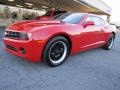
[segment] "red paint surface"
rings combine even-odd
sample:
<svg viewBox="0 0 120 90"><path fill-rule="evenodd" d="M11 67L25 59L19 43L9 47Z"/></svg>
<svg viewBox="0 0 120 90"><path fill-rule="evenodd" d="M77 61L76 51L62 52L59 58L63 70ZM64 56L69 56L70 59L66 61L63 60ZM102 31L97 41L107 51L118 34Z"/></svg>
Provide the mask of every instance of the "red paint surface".
<svg viewBox="0 0 120 90"><path fill-rule="evenodd" d="M7 44L12 46L16 48L17 50L17 52L15 52L6 48L4 49L7 51L15 55L26 58L27 59L32 62L38 62L42 60L42 53L45 46L50 39L58 35L65 35L70 38L71 42L72 42L71 53L71 54L75 54L75 53L87 50L93 48L99 47L105 45L105 44L107 41L111 32L113 32L115 31L111 29L109 25L103 26L91 26L84 28L83 23L85 19L89 16L89 14L85 14L84 18L81 20L79 24L71 24L65 23L58 21L42 21L34 20L26 21L14 24L8 27L6 30L9 31L21 32L32 33L32 37L31 39L26 41L27 40L16 40L12 39L4 38L4 44ZM21 47L25 49L26 53L25 54L21 54L19 50L20 50Z"/></svg>

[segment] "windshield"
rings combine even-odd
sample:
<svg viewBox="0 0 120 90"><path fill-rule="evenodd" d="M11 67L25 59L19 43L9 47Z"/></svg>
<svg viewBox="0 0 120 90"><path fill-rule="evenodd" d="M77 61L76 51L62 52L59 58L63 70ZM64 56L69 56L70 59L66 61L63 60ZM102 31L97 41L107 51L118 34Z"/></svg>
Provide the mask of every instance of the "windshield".
<svg viewBox="0 0 120 90"><path fill-rule="evenodd" d="M53 19L62 21L66 23L77 24L79 23L83 16L83 14L77 14L79 13L74 14L68 13L64 13L66 14L63 14L57 17L54 17Z"/></svg>

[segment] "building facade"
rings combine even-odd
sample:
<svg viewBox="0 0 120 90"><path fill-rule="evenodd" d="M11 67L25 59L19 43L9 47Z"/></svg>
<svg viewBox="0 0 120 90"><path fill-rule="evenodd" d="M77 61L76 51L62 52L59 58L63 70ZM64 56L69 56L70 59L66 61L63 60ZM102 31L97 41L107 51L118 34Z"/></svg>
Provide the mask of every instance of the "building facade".
<svg viewBox="0 0 120 90"><path fill-rule="evenodd" d="M0 0L0 26L6 26L13 23L24 20L29 20L34 19L38 16L40 16L44 14L48 11L52 9L50 8L55 8L57 10L63 10L71 12L83 12L92 13L100 15L105 15L108 21L109 21L111 12L112 12L111 8L102 1L100 0L68 0L70 1L66 0Z"/></svg>

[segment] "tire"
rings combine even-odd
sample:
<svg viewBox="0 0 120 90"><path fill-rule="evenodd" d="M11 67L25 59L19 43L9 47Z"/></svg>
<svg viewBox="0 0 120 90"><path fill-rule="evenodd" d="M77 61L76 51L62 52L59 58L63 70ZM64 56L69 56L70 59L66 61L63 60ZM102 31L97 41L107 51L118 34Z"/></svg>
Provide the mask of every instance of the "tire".
<svg viewBox="0 0 120 90"><path fill-rule="evenodd" d="M69 43L67 39L61 36L57 36L57 37L52 38L47 44L44 49L43 54L43 62L44 62L49 66L53 67L58 66L62 64L63 64L67 57L69 53L70 48L69 50L70 46Z"/></svg>
<svg viewBox="0 0 120 90"><path fill-rule="evenodd" d="M108 41L103 48L103 49L107 50L111 50L113 46L114 42L115 36L114 34L110 34L110 37Z"/></svg>

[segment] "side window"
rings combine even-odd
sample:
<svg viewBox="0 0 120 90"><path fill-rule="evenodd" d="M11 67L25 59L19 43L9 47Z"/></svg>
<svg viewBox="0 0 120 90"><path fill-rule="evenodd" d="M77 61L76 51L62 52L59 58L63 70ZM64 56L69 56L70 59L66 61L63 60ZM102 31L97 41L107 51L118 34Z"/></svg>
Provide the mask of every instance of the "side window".
<svg viewBox="0 0 120 90"><path fill-rule="evenodd" d="M101 26L102 25L101 20L102 19L97 17L92 16L88 17L85 21L85 22L89 21L93 21L94 22L96 26Z"/></svg>
<svg viewBox="0 0 120 90"><path fill-rule="evenodd" d="M102 19L101 18L101 23L102 25L106 25L106 22Z"/></svg>
<svg viewBox="0 0 120 90"><path fill-rule="evenodd" d="M94 17L95 21L95 25L100 26L101 26L101 19L97 17Z"/></svg>

